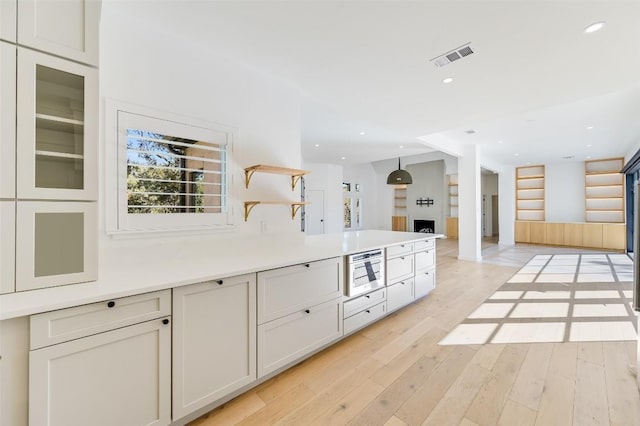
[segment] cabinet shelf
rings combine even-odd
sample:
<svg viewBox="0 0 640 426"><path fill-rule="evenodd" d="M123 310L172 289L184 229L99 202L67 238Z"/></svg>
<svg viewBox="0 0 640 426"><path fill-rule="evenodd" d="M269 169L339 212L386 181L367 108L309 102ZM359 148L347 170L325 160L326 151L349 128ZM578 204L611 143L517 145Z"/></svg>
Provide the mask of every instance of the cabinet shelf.
<svg viewBox="0 0 640 426"><path fill-rule="evenodd" d="M263 173L276 174L287 175L291 177L291 187L293 192L297 183L301 177L309 173L309 171L304 170L280 167L276 166L262 165L254 165L244 169L245 177L245 188L248 188L251 179L254 173L259 172Z"/></svg>
<svg viewBox="0 0 640 426"><path fill-rule="evenodd" d="M65 153L50 151L36 150L35 153L37 156L50 157L68 159L84 159L84 155L78 154Z"/></svg>
<svg viewBox="0 0 640 426"><path fill-rule="evenodd" d="M244 201L244 218L245 222L246 222L251 211L255 206L260 204L267 205L286 205L291 207L291 216L293 220L297 213L302 206L311 204L308 202L300 202L286 201Z"/></svg>
<svg viewBox="0 0 640 426"><path fill-rule="evenodd" d="M72 119L45 114L38 113L34 116L38 119L54 122L59 123L70 124L72 125L83 126L85 121Z"/></svg>
<svg viewBox="0 0 640 426"><path fill-rule="evenodd" d="M545 167L542 165L519 167L516 170L516 218L520 220L528 220L539 221L544 220L545 212Z"/></svg>
<svg viewBox="0 0 640 426"><path fill-rule="evenodd" d="M585 214L587 222L601 222L624 223L624 180L622 176L619 172L623 167L624 161L622 158L611 158L613 159L594 160L585 162Z"/></svg>

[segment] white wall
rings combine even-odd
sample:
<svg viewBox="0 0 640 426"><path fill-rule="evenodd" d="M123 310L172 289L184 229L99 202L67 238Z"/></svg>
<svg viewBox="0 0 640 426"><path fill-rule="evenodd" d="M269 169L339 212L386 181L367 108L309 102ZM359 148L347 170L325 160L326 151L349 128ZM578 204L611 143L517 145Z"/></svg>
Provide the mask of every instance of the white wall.
<svg viewBox="0 0 640 426"><path fill-rule="evenodd" d="M448 193L444 191L446 186L445 171L445 163L442 159L425 163L411 164L407 165L406 169L411 175L413 179L413 184L407 186L407 198L408 230L414 231L413 220L435 220L435 233L445 233L446 225L446 212L448 205ZM430 206L425 205L421 206L416 205L417 198L431 198L435 203Z"/></svg>
<svg viewBox="0 0 640 426"><path fill-rule="evenodd" d="M545 220L548 222L584 222L585 218L585 187L584 162L562 162L564 163L545 164Z"/></svg>
<svg viewBox="0 0 640 426"><path fill-rule="evenodd" d="M100 43L100 96L126 102L235 127L238 133L233 152L234 220L237 227L234 233L259 233L263 227L269 232L300 232L299 216L292 220L287 206L256 206L245 224L243 216L243 200L299 200L299 191L292 193L288 176L257 174L252 178L250 189L244 189L242 168L256 164L266 164L297 168L301 166L300 123L300 97L297 89L279 81L230 62L204 46L162 33L160 28L145 24L144 16L135 16L129 8L129 2L104 1L102 9ZM105 191L114 191L116 187L115 179L103 176L101 184L101 229L104 229L105 215L114 215L116 206L105 204ZM104 102L101 102L101 144L112 143L113 135L104 133ZM136 2L135 13L154 6L152 2L144 3Z"/></svg>
<svg viewBox="0 0 640 426"><path fill-rule="evenodd" d="M324 193L324 232L329 233L342 232L343 229L342 208L343 194L342 186L343 178L343 170L342 166L327 164L304 163L303 168L311 172L305 178L306 190L322 190Z"/></svg>
<svg viewBox="0 0 640 426"><path fill-rule="evenodd" d="M498 174L492 174L488 175L484 174L481 177L482 195L484 198L485 217L484 236L489 237L493 236L492 215L494 214L492 206L492 195L498 195Z"/></svg>
<svg viewBox="0 0 640 426"><path fill-rule="evenodd" d="M504 246L510 246L515 244L514 226L515 222L515 167L504 167L500 172L498 176L499 196L499 245Z"/></svg>

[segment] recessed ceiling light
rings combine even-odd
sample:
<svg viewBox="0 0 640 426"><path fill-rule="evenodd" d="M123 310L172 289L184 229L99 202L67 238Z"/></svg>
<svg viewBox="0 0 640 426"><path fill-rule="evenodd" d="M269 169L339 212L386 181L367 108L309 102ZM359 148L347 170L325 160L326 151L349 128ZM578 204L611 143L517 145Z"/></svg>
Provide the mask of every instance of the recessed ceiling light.
<svg viewBox="0 0 640 426"><path fill-rule="evenodd" d="M517 153L515 153L514 156L517 157L520 155Z"/></svg>
<svg viewBox="0 0 640 426"><path fill-rule="evenodd" d="M589 130L593 129L593 126L590 126L586 127L587 130Z"/></svg>
<svg viewBox="0 0 640 426"><path fill-rule="evenodd" d="M525 164L530 165L531 165L531 162L528 162Z"/></svg>
<svg viewBox="0 0 640 426"><path fill-rule="evenodd" d="M315 144L315 147L319 147L320 145L319 144Z"/></svg>
<svg viewBox="0 0 640 426"><path fill-rule="evenodd" d="M605 22L604 21L600 21L592 24L591 24L584 29L584 33L588 33L587 34L596 32L603 28L605 24Z"/></svg>
<svg viewBox="0 0 640 426"><path fill-rule="evenodd" d="M405 147L402 145L400 145L399 148L402 149Z"/></svg>
<svg viewBox="0 0 640 426"><path fill-rule="evenodd" d="M361 135L365 135L366 133L363 131L362 130L359 134Z"/></svg>
<svg viewBox="0 0 640 426"><path fill-rule="evenodd" d="M587 156L586 159L591 159L591 156Z"/></svg>
<svg viewBox="0 0 640 426"><path fill-rule="evenodd" d="M453 82L453 78L449 77L445 78L441 81L445 84L448 84L452 82Z"/></svg>
<svg viewBox="0 0 640 426"><path fill-rule="evenodd" d="M503 142L504 141L500 140L496 142L499 144L502 144Z"/></svg>
<svg viewBox="0 0 640 426"><path fill-rule="evenodd" d="M589 147L588 148L592 147L592 144L589 144L585 146Z"/></svg>
<svg viewBox="0 0 640 426"><path fill-rule="evenodd" d="M341 160L345 160L347 158L343 156L342 158L341 156Z"/></svg>

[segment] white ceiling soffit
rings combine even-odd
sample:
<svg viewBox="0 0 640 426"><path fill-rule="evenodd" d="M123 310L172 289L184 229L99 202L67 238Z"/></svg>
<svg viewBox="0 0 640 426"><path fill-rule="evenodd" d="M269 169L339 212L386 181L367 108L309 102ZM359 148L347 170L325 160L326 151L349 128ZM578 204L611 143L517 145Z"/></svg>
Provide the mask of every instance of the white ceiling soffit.
<svg viewBox="0 0 640 426"><path fill-rule="evenodd" d="M294 84L304 96L302 138L304 160L340 163L340 158L379 152L371 157L400 155L398 146L418 137L455 129L469 129L470 123L495 122L495 131L500 125L499 118L596 97L637 86L640 71L640 2L609 1L493 1L351 2L299 1L218 2L192 1L153 2L108 2L129 15L200 44L202 48ZM534 147L539 159L549 150L549 161L556 157L557 142L555 129L540 129ZM470 41L475 53L438 68L429 60ZM606 26L595 34L584 34L583 29L595 21L606 21ZM323 145L333 153L313 149L316 144ZM531 140L510 134L523 145ZM455 79L449 84L441 83L446 76ZM477 127L477 133L468 137L480 137L482 129Z"/></svg>

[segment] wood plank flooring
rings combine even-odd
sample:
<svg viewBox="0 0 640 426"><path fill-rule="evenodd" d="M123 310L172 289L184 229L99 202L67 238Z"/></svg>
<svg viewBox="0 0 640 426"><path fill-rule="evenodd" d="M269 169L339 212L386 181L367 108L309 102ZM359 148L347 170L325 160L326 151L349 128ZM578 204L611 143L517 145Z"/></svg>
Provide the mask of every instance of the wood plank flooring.
<svg viewBox="0 0 640 426"><path fill-rule="evenodd" d="M501 250L489 246L487 261L481 263L458 261L456 241L442 240L437 242L437 289L426 298L353 335L194 421L189 426L238 425L382 425L390 426L443 425L483 426L488 425L577 425L640 425L640 398L633 369L636 363L636 342L540 343L439 346L438 342L509 278L535 253L559 252L539 247Z"/></svg>

